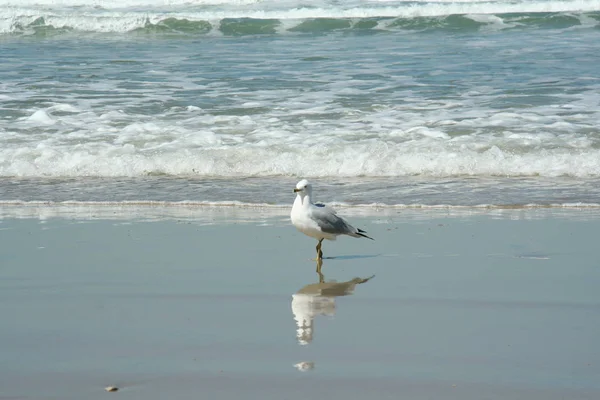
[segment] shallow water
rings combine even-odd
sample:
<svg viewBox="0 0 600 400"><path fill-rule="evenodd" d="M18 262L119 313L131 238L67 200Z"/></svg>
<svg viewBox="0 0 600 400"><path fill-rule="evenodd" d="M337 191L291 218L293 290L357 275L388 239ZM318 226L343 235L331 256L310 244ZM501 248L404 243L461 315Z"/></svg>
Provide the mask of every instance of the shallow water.
<svg viewBox="0 0 600 400"><path fill-rule="evenodd" d="M290 177L234 178L180 177L162 176L158 177L117 178L0 178L0 206L7 207L27 205L87 206L92 207L99 205L128 207L149 206L188 207L201 206L215 207L226 206L290 209L293 201L296 179ZM320 178L313 181L315 201L321 201L340 207L358 207L376 210L384 209L441 207L448 208L477 207L506 208L555 207L570 208L599 208L600 182L598 178L590 179L565 177L559 178L528 177L524 178L464 177L445 178L404 177L400 178Z"/></svg>

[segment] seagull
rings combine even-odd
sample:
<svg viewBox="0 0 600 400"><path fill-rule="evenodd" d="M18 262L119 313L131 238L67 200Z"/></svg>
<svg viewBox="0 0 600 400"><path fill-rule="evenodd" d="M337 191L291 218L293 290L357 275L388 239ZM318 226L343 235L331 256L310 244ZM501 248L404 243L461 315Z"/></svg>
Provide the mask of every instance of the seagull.
<svg viewBox="0 0 600 400"><path fill-rule="evenodd" d="M311 201L312 193L312 185L304 179L298 182L294 191L297 194L291 212L291 220L293 225L301 232L318 240L316 248L317 254L317 260L321 260L323 255L321 248L323 239L336 240L337 235L347 235L358 238L362 237L375 240L367 235L365 231L354 227L344 219L336 214L335 210L321 203L314 203Z"/></svg>

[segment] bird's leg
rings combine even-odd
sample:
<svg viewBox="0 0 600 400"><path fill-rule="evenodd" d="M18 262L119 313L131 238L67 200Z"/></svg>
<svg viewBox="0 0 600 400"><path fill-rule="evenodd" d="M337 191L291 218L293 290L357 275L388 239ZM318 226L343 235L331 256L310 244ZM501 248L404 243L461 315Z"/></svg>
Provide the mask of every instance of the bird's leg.
<svg viewBox="0 0 600 400"><path fill-rule="evenodd" d="M316 245L317 256L317 260L321 260L322 258L323 252L322 254L321 248L323 239L324 238L320 239L317 246Z"/></svg>
<svg viewBox="0 0 600 400"><path fill-rule="evenodd" d="M322 259L317 259L317 266L316 271L319 277L319 283L323 283L324 281L324 276L321 271L322 264Z"/></svg>

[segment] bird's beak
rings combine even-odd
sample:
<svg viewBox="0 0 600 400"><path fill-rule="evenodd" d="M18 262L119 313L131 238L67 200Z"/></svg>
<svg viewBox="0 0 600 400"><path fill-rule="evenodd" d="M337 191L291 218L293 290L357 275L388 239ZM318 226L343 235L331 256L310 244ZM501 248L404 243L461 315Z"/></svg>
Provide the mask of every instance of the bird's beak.
<svg viewBox="0 0 600 400"><path fill-rule="evenodd" d="M296 188L292 191L294 191L294 193L301 191L301 189Z"/></svg>

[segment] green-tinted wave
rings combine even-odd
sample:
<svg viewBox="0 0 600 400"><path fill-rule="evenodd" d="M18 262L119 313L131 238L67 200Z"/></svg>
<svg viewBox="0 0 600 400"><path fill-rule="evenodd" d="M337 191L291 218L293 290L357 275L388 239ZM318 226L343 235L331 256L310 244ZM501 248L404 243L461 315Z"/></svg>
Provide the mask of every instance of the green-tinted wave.
<svg viewBox="0 0 600 400"><path fill-rule="evenodd" d="M142 25L128 31L140 34L197 36L217 32L226 36L240 36L290 34L324 34L332 32L367 33L377 33L401 31L424 32L446 31L455 33L476 31L484 29L488 26L494 26L494 30L503 29L562 29L583 25L593 28L600 28L600 11L580 13L528 13L484 14L474 15L460 14L444 16L420 17L379 17L357 18L320 18L300 19L292 24L289 20L245 18L224 18L219 21L197 20L171 17L157 21L146 20ZM111 33L104 30L106 25L96 28L92 25L82 28L81 22L76 28L69 26L53 26L49 18L39 17L30 23L14 22L10 33L18 35L48 36L59 35L66 32L78 31Z"/></svg>
<svg viewBox="0 0 600 400"><path fill-rule="evenodd" d="M503 16L507 21L515 23L519 26L527 26L540 28L557 29L562 29L574 26L581 25L581 21L580 16L570 14L548 13L538 13L534 14L507 14Z"/></svg>
<svg viewBox="0 0 600 400"><path fill-rule="evenodd" d="M294 32L313 33L326 32L330 31L339 30L350 29L352 26L352 20L350 19L319 18L313 19L306 20L294 27L289 29L289 31Z"/></svg>
<svg viewBox="0 0 600 400"><path fill-rule="evenodd" d="M65 33L73 31L73 29L69 27L55 27L50 24L46 24L44 17L39 17L29 24L25 25L17 23L13 26L13 33L20 34L25 34L30 35L36 37L47 37L58 36Z"/></svg>
<svg viewBox="0 0 600 400"><path fill-rule="evenodd" d="M221 21L219 29L224 35L240 36L245 35L274 34L279 26L281 21L269 19L259 19L241 18L239 19L225 19Z"/></svg>
<svg viewBox="0 0 600 400"><path fill-rule="evenodd" d="M136 29L137 32L156 33L172 33L195 34L205 34L212 30L212 25L206 21L192 21L185 19L168 18L158 23L154 24L147 22L144 27Z"/></svg>

